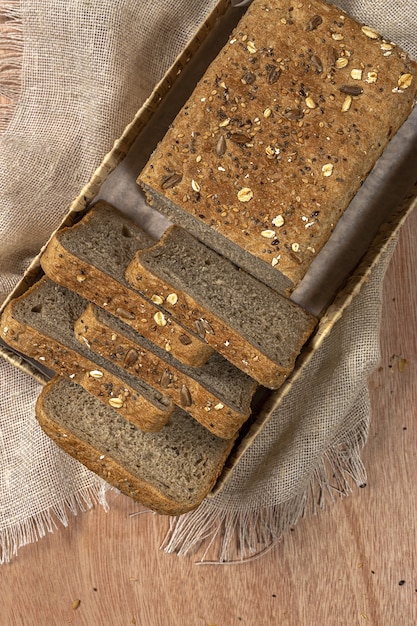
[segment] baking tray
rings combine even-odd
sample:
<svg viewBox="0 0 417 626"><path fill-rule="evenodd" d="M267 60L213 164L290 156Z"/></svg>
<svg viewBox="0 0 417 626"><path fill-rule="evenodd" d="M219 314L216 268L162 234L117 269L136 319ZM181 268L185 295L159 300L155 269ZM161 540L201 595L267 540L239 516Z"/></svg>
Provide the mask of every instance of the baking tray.
<svg viewBox="0 0 417 626"><path fill-rule="evenodd" d="M318 327L297 360L295 369L281 388L275 392L269 392L244 428L211 495L218 493L227 483L237 464L271 417L322 343L366 282L375 266L417 202L417 108L390 143L340 221L330 239L310 268L306 276L291 297L319 317ZM139 110L76 199L71 204L59 228L74 224L100 199L106 200L138 222L154 237L159 237L171 223L153 209L147 206L143 195L136 182L137 176L208 65L224 44L246 8L232 7L229 0L220 0L208 17ZM40 364L15 352L0 340L0 355L44 385L53 374ZM19 282L0 308L0 313L9 301L25 292L41 276L40 258L49 238Z"/></svg>

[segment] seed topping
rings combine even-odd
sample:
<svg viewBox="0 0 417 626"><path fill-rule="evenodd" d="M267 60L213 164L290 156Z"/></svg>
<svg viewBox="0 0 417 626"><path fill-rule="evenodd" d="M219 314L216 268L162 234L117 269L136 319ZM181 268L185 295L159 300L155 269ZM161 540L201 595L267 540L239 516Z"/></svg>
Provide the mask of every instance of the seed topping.
<svg viewBox="0 0 417 626"><path fill-rule="evenodd" d="M366 36L371 39L378 39L380 35L379 34L377 31L365 25L361 28L362 31L365 35Z"/></svg>
<svg viewBox="0 0 417 626"><path fill-rule="evenodd" d="M160 311L157 311L153 317L153 318L157 325L162 327L167 325L167 321L164 314Z"/></svg>
<svg viewBox="0 0 417 626"><path fill-rule="evenodd" d="M333 173L334 166L330 163L323 165L322 170L323 175L327 177L331 176Z"/></svg>
<svg viewBox="0 0 417 626"><path fill-rule="evenodd" d="M323 18L319 15L314 15L309 21L306 26L305 29L307 31L311 31L315 30L322 24L323 20Z"/></svg>
<svg viewBox="0 0 417 626"><path fill-rule="evenodd" d="M238 192L237 196L239 201L242 202L249 202L253 197L253 191L248 187L244 187Z"/></svg>
<svg viewBox="0 0 417 626"><path fill-rule="evenodd" d="M346 112L349 111L350 108L352 103L352 97L349 95L348 94L345 98L341 108L342 112Z"/></svg>
<svg viewBox="0 0 417 626"><path fill-rule="evenodd" d="M412 84L413 78L412 74L408 73L405 73L400 76L398 80L398 88L400 89L404 89L408 88Z"/></svg>
<svg viewBox="0 0 417 626"><path fill-rule="evenodd" d="M266 229L268 230L264 230L261 232L261 236L267 239L272 239L274 238L276 234L274 230L272 230Z"/></svg>
<svg viewBox="0 0 417 626"><path fill-rule="evenodd" d="M220 135L216 145L216 152L218 156L222 156L225 154L226 150L226 141L224 136L222 135Z"/></svg>
<svg viewBox="0 0 417 626"><path fill-rule="evenodd" d="M124 403L122 398L118 397L111 397L108 402L111 407L118 409L118 408L122 408Z"/></svg>
<svg viewBox="0 0 417 626"><path fill-rule="evenodd" d="M363 93L363 89L359 86L355 85L342 85L339 89L340 92L349 95L354 96L358 96L362 94Z"/></svg>
<svg viewBox="0 0 417 626"><path fill-rule="evenodd" d="M190 345L192 342L191 338L187 335L185 334L181 334L179 337L179 341L184 345Z"/></svg>
<svg viewBox="0 0 417 626"><path fill-rule="evenodd" d="M124 366L126 367L130 367L135 364L138 359L139 355L137 351L131 347L126 354L124 361Z"/></svg>
<svg viewBox="0 0 417 626"><path fill-rule="evenodd" d="M182 179L182 174L174 173L172 174L164 177L162 180L161 186L163 190L169 189L174 187L180 183Z"/></svg>
<svg viewBox="0 0 417 626"><path fill-rule="evenodd" d="M180 401L182 406L185 407L190 407L192 404L192 399L191 394L188 388L184 383L181 387L180 392Z"/></svg>
<svg viewBox="0 0 417 626"><path fill-rule="evenodd" d="M172 373L167 369L165 369L161 377L161 379L160 383L163 388L168 388L172 381Z"/></svg>
<svg viewBox="0 0 417 626"><path fill-rule="evenodd" d="M284 222L284 219L282 215L280 214L279 214L272 220L272 224L277 227L279 227L283 226Z"/></svg>
<svg viewBox="0 0 417 626"><path fill-rule="evenodd" d="M135 317L134 313L122 307L117 307L115 311L116 315L121 318L125 319L129 319L131 320L135 319Z"/></svg>
<svg viewBox="0 0 417 626"><path fill-rule="evenodd" d="M95 379L101 379L104 375L102 371L98 370L92 370L89 372L89 376Z"/></svg>
<svg viewBox="0 0 417 626"><path fill-rule="evenodd" d="M166 302L171 305L175 305L178 301L178 295L175 293L171 293L167 295Z"/></svg>

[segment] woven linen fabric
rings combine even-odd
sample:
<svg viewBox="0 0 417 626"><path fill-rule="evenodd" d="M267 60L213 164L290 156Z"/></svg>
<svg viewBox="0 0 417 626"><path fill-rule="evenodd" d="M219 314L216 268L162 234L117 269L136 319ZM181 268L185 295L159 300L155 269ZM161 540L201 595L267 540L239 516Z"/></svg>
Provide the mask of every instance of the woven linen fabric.
<svg viewBox="0 0 417 626"><path fill-rule="evenodd" d="M15 101L15 108L0 107L0 301L6 296L65 214L69 204L87 182L122 130L213 7L217 0L71 0L0 0L0 94ZM389 256L385 257L356 303L337 327L269 424L255 442L226 489L195 512L173 521L165 549L182 553L199 544L203 537L223 536L215 558L221 562L254 554L273 543L304 512L310 489L325 490L327 483L326 464L330 464L340 483L328 490L347 491L346 471L359 483L365 479L359 452L366 439L370 413L365 380L379 360L378 329L381 287ZM106 484L56 447L38 428L33 409L40 386L19 370L0 359L0 562L9 562L20 547L53 529L58 521L68 524L68 512L76 513L98 502L106 506ZM415 0L368 1L340 0L337 4L402 45L412 55L417 57L417 14ZM240 544L240 553L235 554L231 545Z"/></svg>

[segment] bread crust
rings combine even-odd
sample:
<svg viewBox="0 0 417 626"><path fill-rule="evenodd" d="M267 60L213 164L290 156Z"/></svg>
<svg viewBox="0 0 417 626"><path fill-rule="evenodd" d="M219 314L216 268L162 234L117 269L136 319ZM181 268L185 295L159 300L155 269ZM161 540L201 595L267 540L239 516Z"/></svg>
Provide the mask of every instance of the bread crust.
<svg viewBox="0 0 417 626"><path fill-rule="evenodd" d="M93 352L97 353L141 379L172 399L177 406L181 407L215 435L225 439L233 437L250 415L251 411L250 401L258 385L253 381L248 393L246 405L239 410L217 395L206 388L195 379L165 361L155 354L143 348L137 343L97 318L94 306L89 304L74 326L76 338L81 342L87 342Z"/></svg>
<svg viewBox="0 0 417 626"><path fill-rule="evenodd" d="M173 403L166 398L167 405L158 407L139 394L138 391L110 372L98 367L94 360L86 358L72 349L31 327L18 321L14 316L13 309L17 301L29 295L32 290L37 288L37 282L23 296L10 302L6 307L1 317L1 335L5 342L18 351L40 362L48 368L59 374L69 377L95 396L105 404L113 406L121 415L144 431L157 432L166 424L173 410Z"/></svg>
<svg viewBox="0 0 417 626"><path fill-rule="evenodd" d="M308 316L306 312L306 324L298 339L298 347L288 355L289 363L285 365L274 362L256 346L247 341L228 323L212 311L207 309L186 292L177 290L173 285L166 282L150 271L146 267L141 261L141 255L139 251L126 270L126 277L127 281L146 295L154 293L162 297L164 307L187 327L200 327L205 339L213 348L227 359L262 385L270 389L276 389L281 386L293 369L297 357L302 347L313 331L317 320L312 316L307 324ZM166 231L157 243L153 247L153 251L163 247L165 240L178 227L174 225ZM174 292L176 297L172 302L168 296Z"/></svg>
<svg viewBox="0 0 417 626"><path fill-rule="evenodd" d="M356 22L339 8L319 0L295 3L291 0L254 0L222 51L212 63L138 177L150 203L173 221L181 224L224 255L234 255L237 249L244 251L240 265L274 287L277 274L293 283L286 294L297 286L328 239L336 224L389 141L408 116L415 102L417 83L417 66L403 51L374 31Z"/></svg>
<svg viewBox="0 0 417 626"><path fill-rule="evenodd" d="M195 334L191 333L175 320L168 316L164 316L159 324L155 321L155 316L160 312L160 308L122 284L93 265L84 261L71 253L62 245L61 238L62 234L72 228L74 233L84 225L82 221L72 227L68 227L56 233L41 256L40 263L46 275L56 282L72 290L118 317L148 339L165 350L172 351L179 360L188 365L197 367L203 365L213 352L213 348ZM94 207L84 218L84 223L91 218Z"/></svg>

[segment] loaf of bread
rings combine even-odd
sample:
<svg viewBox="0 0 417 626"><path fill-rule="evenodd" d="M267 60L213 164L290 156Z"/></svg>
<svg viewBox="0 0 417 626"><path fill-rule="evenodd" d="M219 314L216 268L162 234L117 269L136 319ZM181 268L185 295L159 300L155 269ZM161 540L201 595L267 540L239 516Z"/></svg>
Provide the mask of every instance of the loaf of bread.
<svg viewBox="0 0 417 626"><path fill-rule="evenodd" d="M138 377L171 399L217 436L228 439L232 438L251 414L251 401L257 387L256 382L231 364L216 352L202 367L195 368L182 364L170 354L154 345L121 321L95 305L89 304L74 325L75 335L80 342L88 345L92 353L99 354L124 370Z"/></svg>
<svg viewBox="0 0 417 626"><path fill-rule="evenodd" d="M104 201L99 201L75 226L62 229L54 235L41 257L41 264L44 271L52 280L74 291L117 316L155 344L175 354L176 358L191 366L198 366L203 364L213 352L212 348L193 331L184 329L181 324L162 313L157 303L146 299L126 284L124 273L128 264L138 250L153 244L154 240L136 223Z"/></svg>
<svg viewBox="0 0 417 626"><path fill-rule="evenodd" d="M87 344L81 345L74 336L74 324L87 306L87 302L77 294L43 277L21 296L11 301L4 310L1 320L1 337L17 351L38 361L55 372L71 377L88 391L99 398L101 402L114 408L124 417L145 431L158 431L165 425L174 409L172 401L162 393L110 361L92 353Z"/></svg>
<svg viewBox="0 0 417 626"><path fill-rule="evenodd" d="M206 341L231 362L267 388L279 388L293 368L296 358L315 327L316 320L312 315L284 296L278 293L246 272L239 269L229 260L206 246L179 226L171 226L154 246L137 253L126 272L127 281L149 298L155 295L161 298L163 306L186 327L196 329Z"/></svg>
<svg viewBox="0 0 417 626"><path fill-rule="evenodd" d="M339 8L320 0L253 0L226 45L207 70L138 178L151 205L240 266L279 291L289 294L299 283L331 234L336 224L390 139L409 115L415 102L417 83L417 65L397 46L369 27L357 23Z"/></svg>
<svg viewBox="0 0 417 626"><path fill-rule="evenodd" d="M233 440L218 439L181 409L176 408L168 424L159 433L145 433L114 410L104 405L68 378L57 376L43 388L36 405L36 415L41 427L60 447L102 478L128 496L160 514L179 515L197 507L212 488L233 445Z"/></svg>

